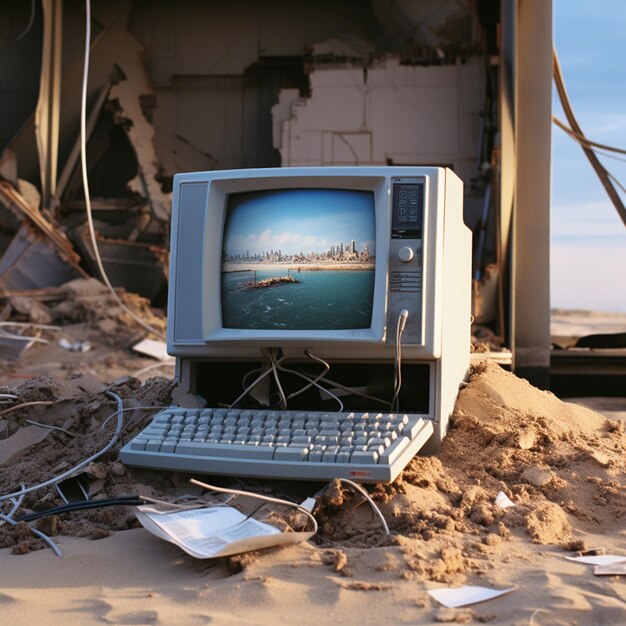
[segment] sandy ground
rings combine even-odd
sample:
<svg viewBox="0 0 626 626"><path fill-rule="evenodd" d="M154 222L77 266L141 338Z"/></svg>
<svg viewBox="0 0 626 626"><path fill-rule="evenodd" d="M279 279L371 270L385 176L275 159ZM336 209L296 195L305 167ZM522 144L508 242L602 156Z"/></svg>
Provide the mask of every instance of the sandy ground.
<svg viewBox="0 0 626 626"><path fill-rule="evenodd" d="M551 333L553 340L564 347L571 345L578 338L593 334L626 333L626 313L605 313L593 311L583 311L554 309L551 313Z"/></svg>
<svg viewBox="0 0 626 626"><path fill-rule="evenodd" d="M369 487L393 534L388 538L363 500L335 484L313 509L321 530L309 543L216 560L196 560L139 527L129 506L46 517L32 524L52 536L64 554L60 559L22 524L16 529L0 526L0 614L5 624L165 624L368 623L387 624L478 623L552 625L579 624L626 624L626 577L595 577L592 567L564 559L593 547L626 556L626 437L621 414L607 398L594 404L611 418L536 389L493 364L475 365L471 380L459 395L450 431L437 457L416 457L393 484ZM39 482L89 456L111 438L112 420L102 429L103 420L115 410L115 403L103 395L106 381L118 380L112 386L128 407L167 405L173 388L168 377L127 376L154 361L133 355L123 343L133 344L126 321L113 305L87 307L84 294L64 306L74 338L91 340L94 349L81 355L60 350L55 343L33 346L19 360L2 365L0 381L23 402L48 402L5 414L11 436L27 425L26 419L63 427L72 434L54 431L0 468L0 494ZM116 448L86 468L86 478L95 499L136 493L170 499L188 491L188 475L133 470L120 465ZM515 589L506 596L463 609L445 609L426 593L427 589L470 584ZM315 483L245 479L243 487L299 502L322 486ZM24 498L22 513L60 504L54 490L48 488ZM124 440L145 426L151 412L138 409L127 413ZM500 490L516 504L505 511L493 503ZM296 521L278 509L285 528L297 528ZM226 486L233 480L210 477Z"/></svg>

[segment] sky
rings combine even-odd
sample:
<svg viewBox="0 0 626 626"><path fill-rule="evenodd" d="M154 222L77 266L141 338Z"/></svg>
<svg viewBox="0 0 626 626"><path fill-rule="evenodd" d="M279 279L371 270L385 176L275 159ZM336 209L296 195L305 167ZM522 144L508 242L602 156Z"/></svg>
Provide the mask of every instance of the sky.
<svg viewBox="0 0 626 626"><path fill-rule="evenodd" d="M556 308L598 310L610 312L626 312L626 229L581 148L557 127L553 125L552 164L551 266L551 307ZM554 0L554 40L571 106L583 131L588 139L626 150L626 0L603 0L599 3L588 0ZM599 155L602 164L626 188L626 155L617 155L622 161ZM557 94L553 90L553 114L566 122ZM618 190L625 205L626 193Z"/></svg>
<svg viewBox="0 0 626 626"><path fill-rule="evenodd" d="M328 251L332 245L354 241L359 252L367 242L370 254L374 254L374 196L369 192L316 189L293 189L279 191L239 194L233 197L237 202L229 206L225 238L225 252L230 255L245 254L260 254L266 251L280 250L283 255Z"/></svg>

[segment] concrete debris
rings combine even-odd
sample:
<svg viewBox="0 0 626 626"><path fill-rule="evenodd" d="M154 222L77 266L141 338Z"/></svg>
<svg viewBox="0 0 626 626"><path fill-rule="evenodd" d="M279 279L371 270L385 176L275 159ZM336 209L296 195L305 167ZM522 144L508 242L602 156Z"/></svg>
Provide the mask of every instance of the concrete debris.
<svg viewBox="0 0 626 626"><path fill-rule="evenodd" d="M86 352L92 350L92 345L89 341L75 342L71 342L64 338L62 338L58 341L58 345L63 349L72 352Z"/></svg>
<svg viewBox="0 0 626 626"><path fill-rule="evenodd" d="M151 300L155 299L166 286L166 275L165 270L168 260L168 252L164 247L118 239L113 239L97 236L98 249L106 272L112 284L123 288L127 291L136 293ZM98 270L91 241L85 228L77 241L77 245L82 252L86 264L94 275L98 275Z"/></svg>
<svg viewBox="0 0 626 626"><path fill-rule="evenodd" d="M4 333L0 331L0 359L11 361L18 359L27 350L33 345L34 341L26 336L23 339L18 336L8 336Z"/></svg>
<svg viewBox="0 0 626 626"><path fill-rule="evenodd" d="M43 235L41 231L37 231L28 224L24 224L15 236L0 259L0 288L4 290L36 289L60 285L74 278L87 275L75 260L70 261L68 257L76 256L72 248L59 247L55 246L53 241Z"/></svg>
<svg viewBox="0 0 626 626"><path fill-rule="evenodd" d="M45 27L44 50L36 110L19 128L0 157L0 291L14 295L24 291L27 298L39 298L35 291L57 287L73 279L100 275L91 246L82 245L82 227L86 218L80 164L80 119L78 113L83 65L81 55L59 55L60 42L70 50L84 27L84 15L63 8L59 4L56 15L45 14L41 22ZM144 67L143 46L128 30L131 6L122 0L94 5L92 18L97 27L91 46L86 118L87 161L96 231L104 233L105 262L112 284L153 298L163 294L165 289L170 198L162 189L158 179L161 171L154 145L154 130L144 105L154 95ZM24 301L11 310L28 318L29 312L18 310ZM32 309L32 319L40 315Z"/></svg>
<svg viewBox="0 0 626 626"><path fill-rule="evenodd" d="M541 487L547 484L554 478L554 474L549 467L542 467L538 465L534 465L524 470L522 477L525 481L536 487Z"/></svg>
<svg viewBox="0 0 626 626"><path fill-rule="evenodd" d="M17 185L18 180L17 163L17 159L15 154L12 150L5 149L0 156L0 175L4 180L8 181L14 185Z"/></svg>
<svg viewBox="0 0 626 626"><path fill-rule="evenodd" d="M38 299L22 295L17 295L9 298L8 301L14 312L26 317L27 320L35 324L43 324L48 325L52 323L52 318L49 309Z"/></svg>
<svg viewBox="0 0 626 626"><path fill-rule="evenodd" d="M32 425L19 429L16 433L4 440L0 440L0 466L6 465L12 462L21 456L25 451L44 440L51 432L50 429Z"/></svg>
<svg viewBox="0 0 626 626"><path fill-rule="evenodd" d="M47 216L29 204L21 194L8 183L0 181L0 202L17 217L28 222L51 242L59 252L60 256L66 260L69 264L73 265L78 273L86 275L78 266L80 260L67 237L53 221L51 216Z"/></svg>
<svg viewBox="0 0 626 626"><path fill-rule="evenodd" d="M317 62L321 59L336 60L366 60L372 57L376 52L375 47L356 34L347 33L319 42L312 44L311 55Z"/></svg>
<svg viewBox="0 0 626 626"><path fill-rule="evenodd" d="M135 151L138 163L138 175L128 183L129 188L145 198L148 202L153 216L161 222L169 223L171 200L162 190L157 178L159 174L158 160L153 142L154 128L146 118L141 106L142 99L152 95L152 89L145 71L143 60L143 46L128 33L125 34L117 61L126 78L112 87L109 93L109 100L116 100L120 106L128 137Z"/></svg>

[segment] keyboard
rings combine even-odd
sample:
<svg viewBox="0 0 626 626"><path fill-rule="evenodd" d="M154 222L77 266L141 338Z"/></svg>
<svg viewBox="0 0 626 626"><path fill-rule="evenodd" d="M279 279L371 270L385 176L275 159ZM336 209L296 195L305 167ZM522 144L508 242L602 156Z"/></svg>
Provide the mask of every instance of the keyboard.
<svg viewBox="0 0 626 626"><path fill-rule="evenodd" d="M416 414L364 412L324 412L227 409L193 409L169 407L154 416L150 424L121 449L120 458L126 465L153 469L199 473L301 480L330 480L334 478L347 478L362 482L392 482L434 432L432 421Z"/></svg>

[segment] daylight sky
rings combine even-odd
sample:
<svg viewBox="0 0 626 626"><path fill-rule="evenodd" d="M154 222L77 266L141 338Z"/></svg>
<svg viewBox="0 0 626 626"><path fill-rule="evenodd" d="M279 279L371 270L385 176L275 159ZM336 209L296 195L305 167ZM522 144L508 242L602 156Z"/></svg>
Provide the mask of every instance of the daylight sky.
<svg viewBox="0 0 626 626"><path fill-rule="evenodd" d="M552 307L626 312L626 229L579 146L557 127L553 127L552 162L551 275L551 291ZM565 83L573 110L587 138L626 150L626 0L554 0L554 38ZM626 187L626 155L621 155L619 160L599 155L600 161ZM553 91L553 109L556 116L566 121L557 96ZM626 193L620 191L621 198L626 204Z"/></svg>
<svg viewBox="0 0 626 626"><path fill-rule="evenodd" d="M374 254L374 208L373 195L367 192L315 189L295 189L270 192L264 192L236 195L232 197L241 201L229 207L225 240L225 252L232 255L249 253L251 255L277 249L286 255L314 252L327 252L332 245L354 241L359 252L367 242L370 253Z"/></svg>

